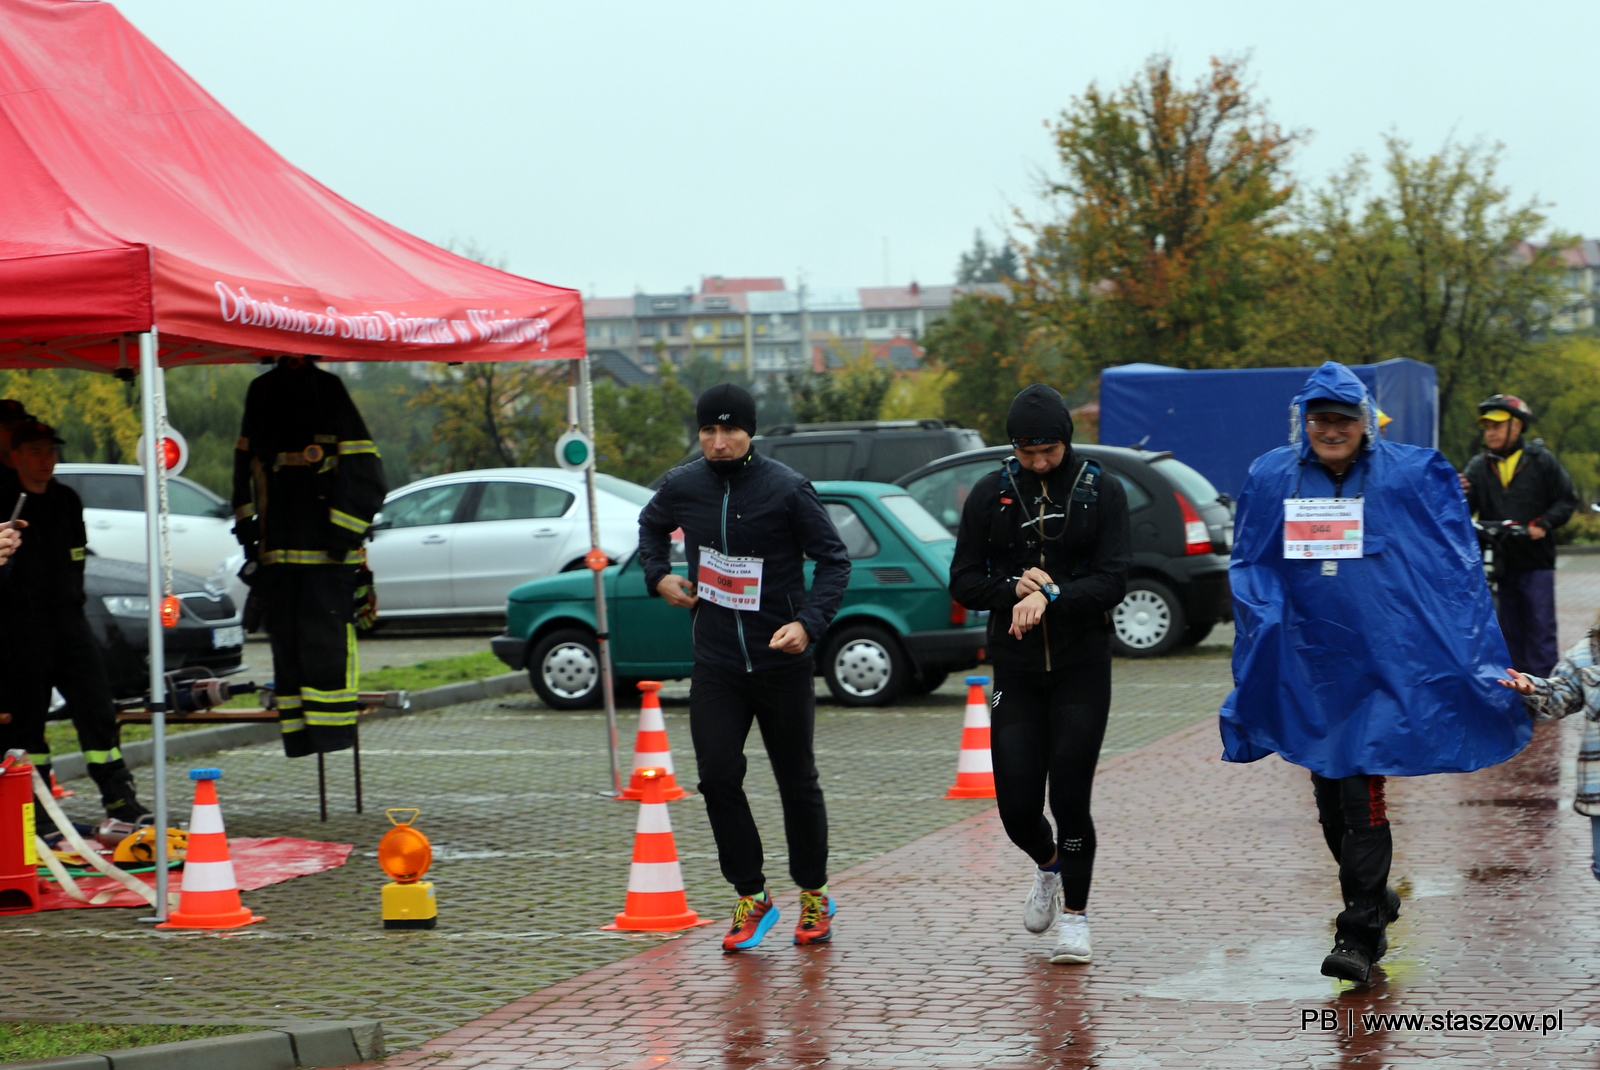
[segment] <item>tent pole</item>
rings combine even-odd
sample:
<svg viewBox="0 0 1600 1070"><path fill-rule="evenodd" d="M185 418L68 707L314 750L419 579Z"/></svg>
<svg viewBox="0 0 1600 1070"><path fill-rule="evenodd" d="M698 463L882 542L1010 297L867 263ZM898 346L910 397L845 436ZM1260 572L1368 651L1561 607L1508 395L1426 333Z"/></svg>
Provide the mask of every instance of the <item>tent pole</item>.
<svg viewBox="0 0 1600 1070"><path fill-rule="evenodd" d="M168 889L169 881L166 830L169 824L166 791L164 627L160 616L163 591L159 474L157 465L163 461L157 392L161 389L156 328L149 331L140 335L140 379L145 453L143 474L147 540L149 709L151 715L156 900L154 916L140 920L162 922L168 919Z"/></svg>
<svg viewBox="0 0 1600 1070"><path fill-rule="evenodd" d="M609 643L608 615L604 589L603 570L593 570L596 622L600 661L601 682L606 718L612 789L609 793L618 798L622 793L618 747L617 722ZM582 430L593 440L595 436L592 385L588 355L578 360L580 383ZM599 522L596 503L595 458L592 450L589 463L585 469L586 490L592 548L600 549Z"/></svg>

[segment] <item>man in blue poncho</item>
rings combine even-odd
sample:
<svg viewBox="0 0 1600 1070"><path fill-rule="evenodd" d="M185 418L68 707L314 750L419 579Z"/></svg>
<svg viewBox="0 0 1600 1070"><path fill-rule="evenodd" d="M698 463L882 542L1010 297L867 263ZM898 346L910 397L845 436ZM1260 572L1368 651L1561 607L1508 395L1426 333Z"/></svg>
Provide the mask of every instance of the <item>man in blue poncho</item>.
<svg viewBox="0 0 1600 1070"><path fill-rule="evenodd" d="M1384 776L1468 771L1505 761L1531 738L1531 721L1496 682L1508 662L1467 509L1454 470L1436 450L1381 440L1367 390L1348 368L1329 361L1313 373L1290 408L1290 443L1255 460L1239 499L1230 575L1235 608L1234 690L1221 707L1220 722L1225 761L1251 762L1275 752L1310 771L1323 834L1339 866L1344 909L1337 918L1335 947L1322 963L1322 973L1363 983L1387 949L1385 927L1399 915L1399 897L1386 886L1393 848L1384 803Z"/></svg>

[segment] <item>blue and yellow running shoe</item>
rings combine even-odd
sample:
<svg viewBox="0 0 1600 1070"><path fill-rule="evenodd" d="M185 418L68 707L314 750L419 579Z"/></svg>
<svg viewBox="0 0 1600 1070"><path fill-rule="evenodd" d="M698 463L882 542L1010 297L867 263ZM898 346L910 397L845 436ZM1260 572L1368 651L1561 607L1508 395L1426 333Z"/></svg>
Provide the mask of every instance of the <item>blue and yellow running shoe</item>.
<svg viewBox="0 0 1600 1070"><path fill-rule="evenodd" d="M801 917L795 931L794 941L795 945L806 945L826 942L831 939L831 921L836 911L836 905L829 894L824 891L812 891L802 890L800 894L801 908Z"/></svg>
<svg viewBox="0 0 1600 1070"><path fill-rule="evenodd" d="M765 891L760 899L750 896L741 896L736 904L732 925L723 938L723 950L727 953L734 953L756 947L779 918L780 914L769 893Z"/></svg>

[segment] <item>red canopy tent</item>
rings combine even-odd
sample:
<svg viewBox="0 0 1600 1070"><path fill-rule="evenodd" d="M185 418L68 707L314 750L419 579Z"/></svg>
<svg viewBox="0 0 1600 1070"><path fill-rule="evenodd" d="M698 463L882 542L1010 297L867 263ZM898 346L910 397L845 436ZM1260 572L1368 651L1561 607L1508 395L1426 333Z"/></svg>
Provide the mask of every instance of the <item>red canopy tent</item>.
<svg viewBox="0 0 1600 1070"><path fill-rule="evenodd" d="M492 269L435 247L354 206L281 158L106 3L77 0L0 0L0 366L118 367L129 359L121 336L158 329L162 364L251 359L264 354L308 353L341 360L516 360L584 356L580 294ZM397 144L396 165L426 141Z"/></svg>
<svg viewBox="0 0 1600 1070"><path fill-rule="evenodd" d="M433 246L354 206L284 160L220 105L107 3L84 0L0 0L0 367L59 367L140 372L144 428L166 428L158 368L301 352L338 360L496 361L585 357L580 293L497 271ZM151 700L155 730L156 821L166 825L163 730L164 687L160 611L164 470L147 465L146 490L149 547ZM158 864L157 918L166 916L166 868ZM428 143L421 139L396 145L396 163Z"/></svg>

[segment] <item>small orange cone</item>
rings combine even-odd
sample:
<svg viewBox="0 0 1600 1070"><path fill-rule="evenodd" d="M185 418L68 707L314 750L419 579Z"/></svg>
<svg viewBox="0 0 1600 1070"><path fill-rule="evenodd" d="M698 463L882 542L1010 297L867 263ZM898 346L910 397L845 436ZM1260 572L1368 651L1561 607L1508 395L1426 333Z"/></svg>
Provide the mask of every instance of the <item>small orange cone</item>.
<svg viewBox="0 0 1600 1070"><path fill-rule="evenodd" d="M179 907L159 928L232 929L264 920L242 905L232 864L214 782L222 775L217 768L195 768L188 773L197 785L190 823Z"/></svg>
<svg viewBox="0 0 1600 1070"><path fill-rule="evenodd" d="M646 768L635 772L642 782L644 797L640 806L624 912L616 914L614 923L603 926L603 930L676 931L711 923L688 908L668 810L662 794L662 782L668 774L661 768Z"/></svg>
<svg viewBox="0 0 1600 1070"><path fill-rule="evenodd" d="M981 676L967 676L966 681L969 687L961 746L955 783L946 793L945 798L995 798L995 790L990 742L990 722L989 707L983 688L989 678Z"/></svg>
<svg viewBox="0 0 1600 1070"><path fill-rule="evenodd" d="M53 769L49 781L52 797L59 800L63 798L72 797L77 793L62 788L57 782Z"/></svg>
<svg viewBox="0 0 1600 1070"><path fill-rule="evenodd" d="M661 770L660 790L664 801L673 801L686 797L689 793L676 783L674 767L658 696L662 683L655 681L640 681L637 686L642 693L641 708L630 782L618 798L635 801L643 799L644 780L641 775L642 770L650 768Z"/></svg>

